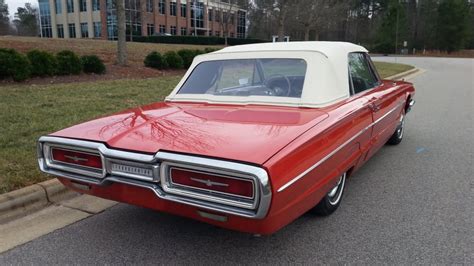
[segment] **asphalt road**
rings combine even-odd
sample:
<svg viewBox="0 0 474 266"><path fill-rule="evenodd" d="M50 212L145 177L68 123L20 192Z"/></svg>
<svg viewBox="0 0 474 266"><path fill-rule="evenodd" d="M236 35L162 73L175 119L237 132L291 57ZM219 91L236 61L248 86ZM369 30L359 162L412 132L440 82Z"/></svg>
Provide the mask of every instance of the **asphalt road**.
<svg viewBox="0 0 474 266"><path fill-rule="evenodd" d="M473 162L474 142L473 121L474 59L412 58L399 58L398 62L412 64L428 71L413 79L417 90L415 109L407 117L404 141L398 146L386 146L349 180L341 207L331 217L321 218L307 214L272 236L256 238L250 235L229 231L186 219L131 206L120 204L102 213L51 233L0 255L0 265L13 264L180 264L318 263L407 264L415 263L432 264L474 264L474 200ZM391 62L395 58L375 58Z"/></svg>

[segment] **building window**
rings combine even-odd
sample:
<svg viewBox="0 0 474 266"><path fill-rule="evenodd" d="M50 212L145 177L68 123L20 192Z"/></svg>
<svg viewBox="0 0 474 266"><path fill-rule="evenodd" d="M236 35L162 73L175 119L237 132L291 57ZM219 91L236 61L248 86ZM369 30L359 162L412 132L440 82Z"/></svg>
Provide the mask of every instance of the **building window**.
<svg viewBox="0 0 474 266"><path fill-rule="evenodd" d="M213 10L212 9L208 9L208 19L209 21L213 21Z"/></svg>
<svg viewBox="0 0 474 266"><path fill-rule="evenodd" d="M94 34L94 38L100 38L101 36L102 27L101 22L93 22Z"/></svg>
<svg viewBox="0 0 474 266"><path fill-rule="evenodd" d="M159 33L163 34L166 33L166 26L164 25L159 25Z"/></svg>
<svg viewBox="0 0 474 266"><path fill-rule="evenodd" d="M182 36L187 35L187 28L185 27L181 27L181 34Z"/></svg>
<svg viewBox="0 0 474 266"><path fill-rule="evenodd" d="M41 36L45 38L51 38L52 36L51 12L50 10L49 1L47 0L39 0L40 18L41 32Z"/></svg>
<svg viewBox="0 0 474 266"><path fill-rule="evenodd" d="M220 37L220 31L215 31L215 35L216 37Z"/></svg>
<svg viewBox="0 0 474 266"><path fill-rule="evenodd" d="M228 13L227 12L223 12L223 21L221 21L227 24L229 23L228 18Z"/></svg>
<svg viewBox="0 0 474 266"><path fill-rule="evenodd" d="M146 0L146 11L151 13L152 11L153 13L153 0Z"/></svg>
<svg viewBox="0 0 474 266"><path fill-rule="evenodd" d="M237 38L245 38L246 32L246 13L242 11L238 11L237 14Z"/></svg>
<svg viewBox="0 0 474 266"><path fill-rule="evenodd" d="M73 13L74 11L74 0L67 0L67 12L69 13Z"/></svg>
<svg viewBox="0 0 474 266"><path fill-rule="evenodd" d="M55 10L56 14L60 14L62 13L62 9L61 0L55 0Z"/></svg>
<svg viewBox="0 0 474 266"><path fill-rule="evenodd" d="M141 36L142 34L141 13L141 4L140 0L126 0L125 2L126 20L126 31L127 36L133 35L134 36Z"/></svg>
<svg viewBox="0 0 474 266"><path fill-rule="evenodd" d="M147 24L147 36L151 36L154 35L155 31L154 28L154 24Z"/></svg>
<svg viewBox="0 0 474 266"><path fill-rule="evenodd" d="M92 0L92 7L93 11L100 11L100 1L98 0Z"/></svg>
<svg viewBox="0 0 474 266"><path fill-rule="evenodd" d="M76 34L75 25L74 23L69 23L71 24L68 24L69 33L69 37L72 38L76 38Z"/></svg>
<svg viewBox="0 0 474 266"><path fill-rule="evenodd" d="M230 17L230 24L233 25L235 24L235 15L233 12Z"/></svg>
<svg viewBox="0 0 474 266"><path fill-rule="evenodd" d="M191 27L202 28L204 27L204 12L203 7L204 9L204 3L202 2L192 2L191 5Z"/></svg>
<svg viewBox="0 0 474 266"><path fill-rule="evenodd" d="M87 0L79 0L80 8L80 12L86 12L87 10Z"/></svg>
<svg viewBox="0 0 474 266"><path fill-rule="evenodd" d="M171 26L170 29L170 34L173 35L177 35L177 30L176 26Z"/></svg>
<svg viewBox="0 0 474 266"><path fill-rule="evenodd" d="M164 15L166 10L166 1L164 0L159 0L159 13Z"/></svg>
<svg viewBox="0 0 474 266"><path fill-rule="evenodd" d="M215 13L215 20L216 22L220 22L221 20L221 12L216 10Z"/></svg>
<svg viewBox="0 0 474 266"><path fill-rule="evenodd" d="M64 38L64 31L63 24L57 24L57 34L58 38Z"/></svg>
<svg viewBox="0 0 474 266"><path fill-rule="evenodd" d="M117 38L117 24L116 5L116 1L112 0L106 0L106 14L107 16L106 20L107 34L107 38L110 40L116 40Z"/></svg>
<svg viewBox="0 0 474 266"><path fill-rule="evenodd" d="M231 32L230 35L231 38L234 38L234 32Z"/></svg>
<svg viewBox="0 0 474 266"><path fill-rule="evenodd" d="M84 38L88 38L88 24L86 23L80 23L81 33L81 37Z"/></svg>
<svg viewBox="0 0 474 266"><path fill-rule="evenodd" d="M181 17L187 17L187 8L186 4L181 4L181 9L180 7L181 13Z"/></svg>
<svg viewBox="0 0 474 266"><path fill-rule="evenodd" d="M170 2L170 15L172 16L176 16L176 10L177 12L176 5L177 5L176 2Z"/></svg>

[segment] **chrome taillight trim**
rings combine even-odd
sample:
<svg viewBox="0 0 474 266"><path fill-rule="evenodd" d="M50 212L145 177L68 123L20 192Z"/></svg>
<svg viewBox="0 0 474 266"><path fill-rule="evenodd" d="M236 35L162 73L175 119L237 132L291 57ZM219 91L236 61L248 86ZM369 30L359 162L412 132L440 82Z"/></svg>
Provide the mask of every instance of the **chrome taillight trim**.
<svg viewBox="0 0 474 266"><path fill-rule="evenodd" d="M256 177L249 175L244 175L240 173L225 171L221 169L212 169L206 168L213 165L206 164L202 164L199 166L166 161L162 163L160 171L161 180L161 184L164 191L173 194L205 200L218 203L222 203L224 204L247 209L255 209L258 202L258 193L256 193ZM254 191L254 197L250 199L226 193L218 192L210 190L200 189L190 187L186 188L182 185L176 185L171 182L169 171L174 167L181 168L187 170L196 170L200 172L207 172L212 171L223 176L229 177L227 176L241 177L241 179L245 179L250 181L253 183ZM210 192L214 192L216 196L212 196L204 191Z"/></svg>
<svg viewBox="0 0 474 266"><path fill-rule="evenodd" d="M99 178L103 178L106 173L104 166L105 165L104 156L96 149L88 147L79 147L67 145L68 144L50 143L42 143L42 149L45 163L49 168L53 168L59 170L70 172L76 172L88 176ZM102 165L102 169L100 169L84 166L72 164L55 160L54 159L52 153L52 149L61 149L71 151L81 152L89 154L94 155L100 156Z"/></svg>
<svg viewBox="0 0 474 266"><path fill-rule="evenodd" d="M256 219L261 219L265 217L269 209L272 195L268 173L260 167L239 163L193 156L160 151L154 155L123 151L108 148L102 143L57 137L45 136L39 139L38 146L38 160L41 171L73 180L96 185L106 186L113 182L136 186L152 190L156 196L162 199L193 206L213 211ZM163 170L167 167L160 167L160 165L171 165L180 165L185 169L193 168L213 172L218 172L234 176L244 176L252 179L255 183L254 199L251 204L240 198L241 204L234 198L208 197L204 195L184 194L170 190L166 191L160 181L163 182ZM63 145L76 150L83 149L91 151L98 151L103 159L104 175L96 176L70 169L51 168L46 162L44 149L45 145ZM151 180L136 177L131 175L112 173L110 163L115 161L120 161L142 165L152 165L155 171L160 168L160 172Z"/></svg>

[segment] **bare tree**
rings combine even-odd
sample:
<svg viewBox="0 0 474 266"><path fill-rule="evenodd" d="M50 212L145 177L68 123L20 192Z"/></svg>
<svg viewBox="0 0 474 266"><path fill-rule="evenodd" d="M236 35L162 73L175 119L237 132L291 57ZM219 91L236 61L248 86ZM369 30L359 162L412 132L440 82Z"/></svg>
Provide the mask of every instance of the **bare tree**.
<svg viewBox="0 0 474 266"><path fill-rule="evenodd" d="M238 0L229 0L225 1L218 1L216 2L217 6L219 12L215 12L215 16L223 16L218 20L219 22L221 30L222 28L224 38L225 40L225 45L228 45L229 29L232 21L234 25L235 23L235 14L232 15L233 10L238 3ZM233 22L232 20L233 17Z"/></svg>
<svg viewBox="0 0 474 266"><path fill-rule="evenodd" d="M123 66L127 65L127 59L126 36L126 29L125 6L125 0L116 0L117 18L117 34L118 38L117 47L117 64Z"/></svg>

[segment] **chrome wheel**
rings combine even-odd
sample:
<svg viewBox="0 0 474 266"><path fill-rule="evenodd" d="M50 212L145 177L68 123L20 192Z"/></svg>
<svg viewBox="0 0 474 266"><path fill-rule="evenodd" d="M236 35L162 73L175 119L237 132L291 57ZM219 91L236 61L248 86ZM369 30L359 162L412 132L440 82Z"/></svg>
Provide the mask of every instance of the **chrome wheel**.
<svg viewBox="0 0 474 266"><path fill-rule="evenodd" d="M346 173L345 173L341 176L340 176L338 181L335 187L332 189L330 191L327 195L328 197L328 202L332 205L337 205L339 202L341 198L345 183L346 175Z"/></svg>
<svg viewBox="0 0 474 266"><path fill-rule="evenodd" d="M402 114L400 118L400 123L396 132L398 138L401 139L402 139L403 136L405 119L404 115Z"/></svg>

